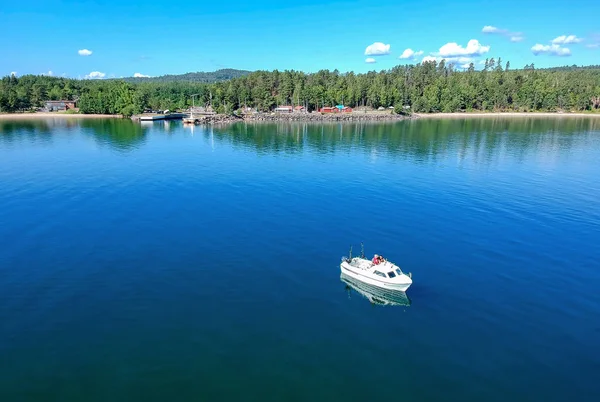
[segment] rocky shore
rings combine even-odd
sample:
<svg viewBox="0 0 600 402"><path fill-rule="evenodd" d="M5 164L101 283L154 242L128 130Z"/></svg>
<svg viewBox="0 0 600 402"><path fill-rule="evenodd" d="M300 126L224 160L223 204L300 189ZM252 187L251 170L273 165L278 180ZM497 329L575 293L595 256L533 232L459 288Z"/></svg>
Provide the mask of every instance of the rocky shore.
<svg viewBox="0 0 600 402"><path fill-rule="evenodd" d="M194 116L194 124L225 124L244 121L245 120L241 117L235 115L213 114L215 115ZM184 124L193 124L187 121L190 119L184 119Z"/></svg>
<svg viewBox="0 0 600 402"><path fill-rule="evenodd" d="M332 114L310 113L258 113L242 115L243 116L218 114L198 117L196 124L226 124L238 122L375 122L396 121L426 118L471 118L490 117L501 118L524 117L595 117L600 118L600 113L527 113L523 112L519 113L514 112L482 113L418 113L407 116L397 114L368 112L370 113L353 112L355 113L338 113Z"/></svg>
<svg viewBox="0 0 600 402"><path fill-rule="evenodd" d="M310 113L291 113L287 114L279 113L256 113L254 114L248 114L240 116L219 114L196 117L196 124L225 124L239 122L334 122L352 122L385 121L396 121L409 119L412 117L388 113L350 113L344 114L340 113L332 114Z"/></svg>
<svg viewBox="0 0 600 402"><path fill-rule="evenodd" d="M254 114L245 116L243 120L250 121L301 121L330 122L337 122L378 121L395 121L408 119L409 117L397 114L387 113L368 113L355 112L351 113L331 113L326 114L316 113L298 113L278 114L274 113L266 114Z"/></svg>

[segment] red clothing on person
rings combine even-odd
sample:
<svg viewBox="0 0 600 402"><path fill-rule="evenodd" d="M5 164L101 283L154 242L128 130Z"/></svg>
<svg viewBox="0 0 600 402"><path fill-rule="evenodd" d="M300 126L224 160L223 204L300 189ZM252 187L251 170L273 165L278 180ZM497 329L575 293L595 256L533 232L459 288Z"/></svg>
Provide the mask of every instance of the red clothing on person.
<svg viewBox="0 0 600 402"><path fill-rule="evenodd" d="M378 265L380 262L378 258L376 257L374 257L372 261L373 264Z"/></svg>

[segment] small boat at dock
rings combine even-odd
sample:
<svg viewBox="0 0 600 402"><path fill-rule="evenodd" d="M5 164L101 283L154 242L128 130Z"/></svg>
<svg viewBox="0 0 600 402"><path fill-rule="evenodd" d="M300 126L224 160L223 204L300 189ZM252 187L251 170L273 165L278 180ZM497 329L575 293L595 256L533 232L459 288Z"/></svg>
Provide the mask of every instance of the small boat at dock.
<svg viewBox="0 0 600 402"><path fill-rule="evenodd" d="M199 119L191 117L185 117L187 118L183 118L183 123L186 124L194 124L194 125L199 123L200 122Z"/></svg>
<svg viewBox="0 0 600 402"><path fill-rule="evenodd" d="M161 114L144 114L137 116L137 119L142 122L147 121L175 120L180 119L181 119L186 115L182 113L163 113Z"/></svg>

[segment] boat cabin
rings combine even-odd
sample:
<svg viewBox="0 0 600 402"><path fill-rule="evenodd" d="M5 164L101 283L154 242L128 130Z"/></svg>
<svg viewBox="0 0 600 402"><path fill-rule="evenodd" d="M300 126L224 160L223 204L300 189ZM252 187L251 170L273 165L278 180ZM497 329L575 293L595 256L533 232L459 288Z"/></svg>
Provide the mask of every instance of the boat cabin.
<svg viewBox="0 0 600 402"><path fill-rule="evenodd" d="M384 278L393 278L397 276L401 276L403 274L401 270L397 268L395 269L386 269L383 267L379 268L379 267L372 272L376 275L380 276Z"/></svg>

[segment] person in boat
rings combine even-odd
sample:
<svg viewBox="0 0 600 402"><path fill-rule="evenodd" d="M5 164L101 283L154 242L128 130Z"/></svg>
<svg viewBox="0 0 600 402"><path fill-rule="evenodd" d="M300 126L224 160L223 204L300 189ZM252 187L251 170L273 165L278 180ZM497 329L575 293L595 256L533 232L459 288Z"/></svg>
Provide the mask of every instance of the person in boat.
<svg viewBox="0 0 600 402"><path fill-rule="evenodd" d="M384 263L386 261L384 257L380 255L379 258L379 263Z"/></svg>
<svg viewBox="0 0 600 402"><path fill-rule="evenodd" d="M376 254L375 253L373 260L372 258L372 262L374 265L378 265L380 262L380 257Z"/></svg>

